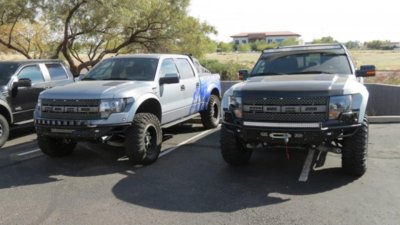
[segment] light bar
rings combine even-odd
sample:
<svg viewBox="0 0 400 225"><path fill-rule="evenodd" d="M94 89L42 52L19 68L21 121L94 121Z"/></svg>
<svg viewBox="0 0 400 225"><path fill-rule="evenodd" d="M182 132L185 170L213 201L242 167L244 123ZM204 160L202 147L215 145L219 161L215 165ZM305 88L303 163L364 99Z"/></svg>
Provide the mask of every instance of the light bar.
<svg viewBox="0 0 400 225"><path fill-rule="evenodd" d="M244 121L244 125L246 126L263 127L285 128L320 128L322 124L318 123L282 123L264 122L252 122Z"/></svg>
<svg viewBox="0 0 400 225"><path fill-rule="evenodd" d="M297 50L325 50L338 49L342 49L342 46L340 45L308 45L310 46L305 45L301 45L302 46L279 47L274 49L269 49L263 50L263 53L278 52L283 52Z"/></svg>

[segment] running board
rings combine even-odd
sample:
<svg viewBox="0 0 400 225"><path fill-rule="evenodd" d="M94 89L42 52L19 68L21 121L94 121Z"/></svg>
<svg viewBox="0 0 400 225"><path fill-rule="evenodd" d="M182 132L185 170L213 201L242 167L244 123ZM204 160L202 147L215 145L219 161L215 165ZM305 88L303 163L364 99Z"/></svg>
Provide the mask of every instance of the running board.
<svg viewBox="0 0 400 225"><path fill-rule="evenodd" d="M183 122L194 118L200 116L200 114L198 113L191 115L187 117L182 118L175 121L170 122L166 124L162 125L162 128L168 128L172 126L176 125Z"/></svg>

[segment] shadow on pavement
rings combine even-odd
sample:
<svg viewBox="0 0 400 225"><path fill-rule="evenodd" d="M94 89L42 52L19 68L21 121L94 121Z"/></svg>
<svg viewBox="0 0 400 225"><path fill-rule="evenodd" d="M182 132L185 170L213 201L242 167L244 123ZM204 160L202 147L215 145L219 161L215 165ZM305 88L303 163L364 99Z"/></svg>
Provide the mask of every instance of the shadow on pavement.
<svg viewBox="0 0 400 225"><path fill-rule="evenodd" d="M161 158L155 163L149 166L141 167L135 167L125 160L121 160L124 155L123 149L100 144L86 143L79 144L73 155L63 158L38 157L21 163L0 167L0 189L29 185L42 184L57 182L68 177L83 177L99 176L111 174L122 174L127 175L114 185L112 192L117 198L125 202L153 209L182 212L230 212L248 208L281 203L288 201L293 197L324 192L339 188L354 181L354 178L343 175L338 168L320 170L311 172L308 183L301 183L297 181L307 152L301 151L291 152L291 160L286 160L283 150L259 151L254 152L250 165L242 167L231 167L224 162L219 152L219 132L215 132L191 144L180 147L175 151ZM183 132L193 132L200 128L184 126L179 128L169 129L168 133L175 134Z"/></svg>
<svg viewBox="0 0 400 225"><path fill-rule="evenodd" d="M305 195L329 191L351 183L354 178L343 175L339 168L327 169L312 172L308 183L301 183L297 181L306 155L305 151L292 152L290 161L286 160L284 152L280 150L264 151L255 151L250 164L243 167L231 167L224 162L219 151L219 132L203 138L194 143L180 148L171 154L160 160L154 165L137 170L135 174L123 179L114 186L113 192L116 197L126 202L145 207L162 210L184 212L230 212L248 208L281 203L290 200L291 196Z"/></svg>
<svg viewBox="0 0 400 225"><path fill-rule="evenodd" d="M76 177L99 176L108 174L119 173L124 174L134 169L134 167L125 160L119 161L119 159L125 155L121 148L111 147L106 145L89 143L80 143L76 148L74 154L63 158L51 158L40 154L27 160L19 161L16 155L9 155L11 163L10 163L0 167L0 189L28 185L41 184L58 181L58 175Z"/></svg>

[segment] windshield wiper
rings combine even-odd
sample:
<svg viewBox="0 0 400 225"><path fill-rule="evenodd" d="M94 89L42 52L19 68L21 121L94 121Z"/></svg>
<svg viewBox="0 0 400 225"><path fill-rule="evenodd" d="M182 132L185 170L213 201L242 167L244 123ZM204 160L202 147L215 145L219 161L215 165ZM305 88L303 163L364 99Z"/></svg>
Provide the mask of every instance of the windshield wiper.
<svg viewBox="0 0 400 225"><path fill-rule="evenodd" d="M263 73L251 74L251 76L258 76L273 75L287 75L287 73L283 73L273 72L266 72L268 73Z"/></svg>
<svg viewBox="0 0 400 225"><path fill-rule="evenodd" d="M291 73L289 74L333 74L333 73L325 71L311 70L309 71L302 71Z"/></svg>
<svg viewBox="0 0 400 225"><path fill-rule="evenodd" d="M127 78L107 78L105 79L101 79L104 80L130 80Z"/></svg>
<svg viewBox="0 0 400 225"><path fill-rule="evenodd" d="M98 80L90 77L86 77L80 80Z"/></svg>

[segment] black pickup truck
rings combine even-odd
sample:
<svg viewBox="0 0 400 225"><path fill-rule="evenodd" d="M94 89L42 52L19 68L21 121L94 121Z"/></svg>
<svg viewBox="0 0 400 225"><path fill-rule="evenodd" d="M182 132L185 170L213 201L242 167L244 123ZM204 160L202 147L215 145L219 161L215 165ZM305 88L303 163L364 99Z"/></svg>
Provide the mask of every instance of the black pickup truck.
<svg viewBox="0 0 400 225"><path fill-rule="evenodd" d="M10 132L10 128L25 124L29 124L33 122L33 112L36 105L39 93L44 90L50 88L63 85L74 82L73 76L67 67L60 60L27 60L23 61L0 61L0 148L4 145L8 138Z"/></svg>

